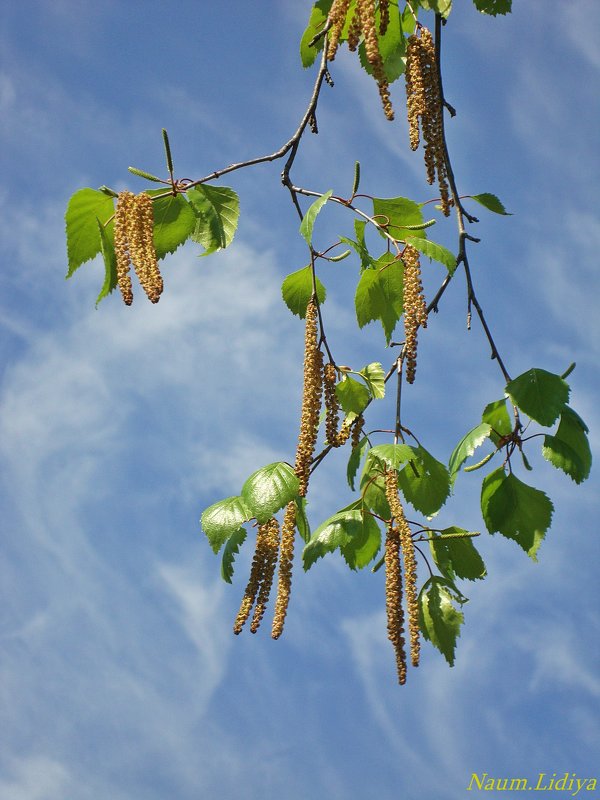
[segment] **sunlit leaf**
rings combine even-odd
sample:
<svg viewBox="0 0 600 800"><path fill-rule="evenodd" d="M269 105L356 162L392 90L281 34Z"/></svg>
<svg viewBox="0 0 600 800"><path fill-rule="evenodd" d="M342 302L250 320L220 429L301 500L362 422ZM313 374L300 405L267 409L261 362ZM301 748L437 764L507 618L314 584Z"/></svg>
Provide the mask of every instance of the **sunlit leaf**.
<svg viewBox="0 0 600 800"><path fill-rule="evenodd" d="M282 296L284 301L291 312L301 318L305 318L307 305L312 296L313 287L311 266L307 266L297 271L292 273L285 278L282 285ZM320 304L324 303L326 296L326 289L320 280L316 277L317 296Z"/></svg>
<svg viewBox="0 0 600 800"><path fill-rule="evenodd" d="M430 258L444 265L451 276L454 272L458 263L455 255L449 250L441 245L424 238L417 238L410 236L405 239L406 243L411 245L420 252Z"/></svg>
<svg viewBox="0 0 600 800"><path fill-rule="evenodd" d="M232 533L227 540L224 547L221 565L221 577L228 583L232 583L232 579L234 571L234 564L235 558L239 551L240 547L246 539L247 532L245 528L241 527Z"/></svg>
<svg viewBox="0 0 600 800"><path fill-rule="evenodd" d="M255 516L252 510L241 496L233 496L217 502L206 509L201 516L201 525L214 552L217 553L226 540L244 524Z"/></svg>
<svg viewBox="0 0 600 800"><path fill-rule="evenodd" d="M347 413L352 412L359 414L363 411L369 401L370 397L369 391L365 385L346 375L342 379L336 386L336 394L341 406L342 410Z"/></svg>
<svg viewBox="0 0 600 800"><path fill-rule="evenodd" d="M287 505L298 494L299 481L292 467L284 462L274 462L254 472L245 482L242 488L241 495L250 510L259 523L263 523L270 519L277 511Z"/></svg>
<svg viewBox="0 0 600 800"><path fill-rule="evenodd" d="M69 201L65 216L67 244L68 266L67 278L71 277L78 267L87 261L94 258L101 250L102 243L98 223L105 224L114 212L114 199L103 192L89 188L83 188L72 195Z"/></svg>
<svg viewBox="0 0 600 800"><path fill-rule="evenodd" d="M300 226L300 232L307 242L311 246L314 224L317 216L332 194L332 190L330 190L322 195L313 202L306 212Z"/></svg>
<svg viewBox="0 0 600 800"><path fill-rule="evenodd" d="M490 424L486 422L480 424L467 433L460 441L451 454L449 462L449 469L451 481L454 482L457 475L462 465L466 459L473 455L474 451L478 447L490 436L491 428Z"/></svg>
<svg viewBox="0 0 600 800"><path fill-rule="evenodd" d="M451 526L437 533L433 533L429 543L432 554L436 564L442 573L451 580L458 578L473 580L485 578L486 572L485 565L479 553L476 549L466 530L455 526ZM462 539L461 534L466 534Z"/></svg>
<svg viewBox="0 0 600 800"><path fill-rule="evenodd" d="M233 239L237 228L239 217L239 199L237 194L232 188L202 184L188 190L187 195L191 206L196 216L193 231L191 238L202 245L206 249L203 255L207 255L227 247Z"/></svg>
<svg viewBox="0 0 600 800"><path fill-rule="evenodd" d="M411 460L400 472L398 478L399 487L405 498L416 510L429 517L437 513L447 499L450 493L450 476L447 467L438 461L422 446L413 448L413 456Z"/></svg>

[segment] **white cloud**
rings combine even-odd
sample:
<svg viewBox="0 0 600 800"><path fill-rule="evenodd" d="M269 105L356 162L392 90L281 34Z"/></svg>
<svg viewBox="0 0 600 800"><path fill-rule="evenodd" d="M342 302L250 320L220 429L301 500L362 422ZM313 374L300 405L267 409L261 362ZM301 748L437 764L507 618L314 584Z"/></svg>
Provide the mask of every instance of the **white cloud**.
<svg viewBox="0 0 600 800"><path fill-rule="evenodd" d="M5 779L0 776L0 797L12 800L48 800L61 797L68 797L74 788L70 779L69 770L61 763L46 756L32 756L14 760L10 763L8 771L10 776ZM78 794L78 799L89 795Z"/></svg>

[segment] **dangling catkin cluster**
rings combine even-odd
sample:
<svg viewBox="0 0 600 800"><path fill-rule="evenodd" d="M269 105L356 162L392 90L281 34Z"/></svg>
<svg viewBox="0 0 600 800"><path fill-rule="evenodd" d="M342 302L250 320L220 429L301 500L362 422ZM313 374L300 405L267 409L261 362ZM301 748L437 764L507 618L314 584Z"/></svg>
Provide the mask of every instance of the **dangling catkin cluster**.
<svg viewBox="0 0 600 800"><path fill-rule="evenodd" d="M299 494L305 496L307 489L311 461L316 443L317 437L323 385L323 357L318 345L318 305L312 298L307 307L306 315L303 390L299 438L296 452L295 471L300 481Z"/></svg>
<svg viewBox="0 0 600 800"><path fill-rule="evenodd" d="M409 383L414 383L417 361L417 347L418 327L427 328L427 309L422 287L419 251L407 243L402 256L404 267L404 317L405 339L404 351L406 362L406 378Z"/></svg>
<svg viewBox="0 0 600 800"><path fill-rule="evenodd" d="M349 28L347 38L349 48L352 52L357 48L361 35L364 37L366 55L374 77L377 83L385 115L390 120L395 119L390 98L389 85L379 47L375 0L356 0L356 6ZM328 18L330 24L328 36L328 60L334 60L350 4L349 0L334 0ZM389 0L381 0L379 4L380 8L380 16L379 31L381 35L386 31L389 20Z"/></svg>
<svg viewBox="0 0 600 800"><path fill-rule="evenodd" d="M424 156L428 182L432 185L437 177L443 214L448 216L450 212L449 195L443 131L443 107L436 61L435 47L431 33L426 27L420 26L419 31L409 37L406 58L406 72L405 79L410 142L411 149L417 150L420 140L420 126L424 142Z"/></svg>
<svg viewBox="0 0 600 800"><path fill-rule="evenodd" d="M409 624L411 659L413 666L419 666L420 640L416 564L415 552L411 532L398 496L397 479L396 470L388 469L385 475L385 488L386 496L398 534L404 563L404 583Z"/></svg>
<svg viewBox="0 0 600 800"><path fill-rule="evenodd" d="M294 470L299 480L298 494L305 497L308 487L311 461L316 444L323 389L323 357L318 345L318 304L312 297L307 306L305 322L305 341L303 379L303 388L300 427ZM296 505L293 501L287 505L284 516L279 561L277 596L272 631L272 638L277 639L282 633L290 595L293 560L296 514Z"/></svg>
<svg viewBox="0 0 600 800"><path fill-rule="evenodd" d="M282 634L290 596L293 560L296 519L296 505L293 500L286 507L282 528L282 532L279 563L277 594L271 635L273 639L278 639Z"/></svg>
<svg viewBox="0 0 600 800"><path fill-rule="evenodd" d="M404 614L402 604L402 581L400 561L400 541L398 529L389 524L385 544L385 586L387 623L388 637L395 650L398 680L402 686L406 681L407 669L404 634Z"/></svg>
<svg viewBox="0 0 600 800"><path fill-rule="evenodd" d="M276 519L272 518L266 523L259 525L257 535L256 546L249 579L234 626L234 633L239 634L248 618L256 600L256 605L250 629L254 634L258 629L268 601L273 580L279 547L279 525Z"/></svg>
<svg viewBox="0 0 600 800"><path fill-rule="evenodd" d="M129 306L133 300L132 286L129 270L132 262L140 284L152 303L157 303L163 290L163 283L158 264L153 239L153 228L154 224L152 202L150 196L144 192L136 195L128 191L122 191L118 196L115 213L114 230L117 277L118 284L124 301Z"/></svg>

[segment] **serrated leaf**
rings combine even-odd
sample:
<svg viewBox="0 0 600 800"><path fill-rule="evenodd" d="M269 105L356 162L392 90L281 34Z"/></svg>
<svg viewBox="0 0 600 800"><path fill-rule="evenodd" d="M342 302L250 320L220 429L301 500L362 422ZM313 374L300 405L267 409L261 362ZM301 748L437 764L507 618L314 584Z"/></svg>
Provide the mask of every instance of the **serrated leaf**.
<svg viewBox="0 0 600 800"><path fill-rule="evenodd" d="M399 487L407 501L418 511L428 517L435 515L446 501L450 493L450 475L445 465L436 460L425 448L419 446L413 448L413 458L400 472L398 476Z"/></svg>
<svg viewBox="0 0 600 800"><path fill-rule="evenodd" d="M454 666L456 642L460 634L460 627L464 621L464 615L454 607L453 602L455 598L449 589L448 581L437 576L432 576L423 587L419 595L419 624L424 637L434 645L444 656L450 666Z"/></svg>
<svg viewBox="0 0 600 800"><path fill-rule="evenodd" d="M551 426L556 420L564 409L569 398L570 389L568 385L560 376L541 369L534 368L513 379L506 387L506 392L517 407L535 421L544 426Z"/></svg>
<svg viewBox="0 0 600 800"><path fill-rule="evenodd" d="M491 428L490 438L494 444L498 443L501 437L508 435L512 430L512 423L507 408L506 397L486 405L482 415L482 422L488 424Z"/></svg>
<svg viewBox="0 0 600 800"><path fill-rule="evenodd" d="M345 374L342 379L336 386L335 391L341 407L345 413L353 412L356 414L360 414L369 402L370 396L369 391L366 386L350 377Z"/></svg>
<svg viewBox="0 0 600 800"><path fill-rule="evenodd" d="M241 495L250 510L259 523L263 523L267 521L280 509L287 505L298 494L299 481L292 467L284 462L274 462L254 472L245 482L242 488Z"/></svg>
<svg viewBox="0 0 600 800"><path fill-rule="evenodd" d="M513 215L509 212L507 212L504 206L496 195L489 193L483 193L476 195L472 195L471 198L489 210L497 214L504 215Z"/></svg>
<svg viewBox="0 0 600 800"><path fill-rule="evenodd" d="M163 258L168 254L176 251L193 233L197 218L191 206L182 195L178 194L177 196L169 195L160 197L153 201L154 229L153 238L158 260ZM164 190L159 189L146 192L152 197L159 195L164 195Z"/></svg>
<svg viewBox="0 0 600 800"><path fill-rule="evenodd" d="M462 465L466 459L472 456L476 448L480 446L490 435L491 431L491 426L487 422L483 422L464 435L450 456L449 465L450 480L453 484Z"/></svg>
<svg viewBox="0 0 600 800"><path fill-rule="evenodd" d="M304 569L308 570L317 559L334 550L339 549L347 564L353 569L359 569L365 566L373 559L379 549L381 541L381 535L379 527L370 514L364 512L359 501L352 508L346 509L335 514L319 526L304 549L303 554Z"/></svg>
<svg viewBox="0 0 600 800"><path fill-rule="evenodd" d="M241 496L233 496L217 502L206 509L201 515L201 525L215 554L217 553L226 540L246 522L256 516Z"/></svg>
<svg viewBox="0 0 600 800"><path fill-rule="evenodd" d="M237 194L232 188L202 184L188 190L187 194L190 204L196 215L195 225L191 238L202 245L205 249L204 255L208 255L227 247L233 239L237 228L239 217L239 199Z"/></svg>
<svg viewBox="0 0 600 800"><path fill-rule="evenodd" d="M395 198L373 198L373 215L377 223L387 230L395 239L404 241L407 236L414 238L425 238L425 232L412 230L405 226L421 226L424 221L421 207L410 199L402 197Z"/></svg>
<svg viewBox="0 0 600 800"><path fill-rule="evenodd" d="M361 439L356 447L352 449L348 462L347 469L347 480L352 491L355 491L355 479L362 459L365 455L369 448L370 444L367 435Z"/></svg>
<svg viewBox="0 0 600 800"><path fill-rule="evenodd" d="M512 8L512 0L473 0L476 8L483 13L495 16L498 14L504 15L511 12Z"/></svg>
<svg viewBox="0 0 600 800"><path fill-rule="evenodd" d="M382 519L391 519L391 514L389 504L386 497L385 480L383 476L375 474L369 474L366 468L369 459L367 458L361 479L360 486L361 497L366 508L370 510Z"/></svg>
<svg viewBox="0 0 600 800"><path fill-rule="evenodd" d="M323 47L323 38L321 37L313 46L309 46L310 43L318 33L322 30L325 23L332 4L333 0L318 0L314 5L311 11L308 24L302 36L300 44L300 54L302 63L305 68L310 67L314 62L318 53Z"/></svg>
<svg viewBox="0 0 600 800"><path fill-rule="evenodd" d="M112 292L117 285L117 280L116 257L114 247L114 227L111 222L110 228L105 228L98 219L97 221L101 244L101 250L105 267L105 279L101 290L96 301L96 308L102 299Z"/></svg>
<svg viewBox="0 0 600 800"><path fill-rule="evenodd" d="M376 399L382 399L385 395L385 372L380 362L374 362L367 365L362 369L357 372L363 377L371 395Z"/></svg>
<svg viewBox="0 0 600 800"><path fill-rule="evenodd" d="M469 532L464 529L455 526L451 526L433 535L429 542L430 547L435 563L443 574L452 581L458 578L474 580L485 578L486 570L483 560L473 544L472 539L467 536ZM465 538L459 538L461 534L465 534ZM449 535L453 538L442 538Z"/></svg>
<svg viewBox="0 0 600 800"><path fill-rule="evenodd" d="M113 198L100 191L89 188L83 188L73 194L69 201L65 216L67 245L68 267L67 278L71 277L78 267L87 261L94 258L101 250L101 240L98 225L98 219L103 225L114 214L114 203Z"/></svg>
<svg viewBox="0 0 600 800"><path fill-rule="evenodd" d="M513 474L506 475L501 467L485 477L482 484L481 501L482 514L487 528L490 533L498 532L504 536L517 542L533 560L537 560L536 555L540 545L551 523L554 506L545 493L527 485L521 481Z"/></svg>
<svg viewBox="0 0 600 800"><path fill-rule="evenodd" d="M239 553L240 546L242 545L246 538L247 533L245 528L241 527L238 530L234 531L226 541L223 553L221 565L221 576L226 582L231 584L234 571L234 563L236 555Z"/></svg>
<svg viewBox="0 0 600 800"><path fill-rule="evenodd" d="M300 227L300 232L310 247L312 244L312 237L314 225L317 216L332 194L332 190L329 190L314 201L307 210L302 220Z"/></svg>
<svg viewBox="0 0 600 800"><path fill-rule="evenodd" d="M371 321L380 320L388 345L395 327L402 314L403 308L403 268L401 262L390 253L386 253L374 263L374 268L363 270L355 294L355 306L358 325L362 328Z"/></svg>
<svg viewBox="0 0 600 800"><path fill-rule="evenodd" d="M370 473L373 468L381 470L382 466L386 466L397 470L413 458L415 454L415 449L409 445L402 444L384 444L375 446L370 449L365 467L365 473Z"/></svg>
<svg viewBox="0 0 600 800"><path fill-rule="evenodd" d="M441 245L424 238L417 238L410 236L405 239L406 243L411 245L421 253L434 260L444 265L447 269L450 275L454 274L457 264L456 256L449 250Z"/></svg>
<svg viewBox="0 0 600 800"><path fill-rule="evenodd" d="M285 278L282 285L282 296L285 303L292 313L303 319L305 318L307 305L311 298L313 289L312 276L312 271L309 265L297 271L292 273ZM317 296L320 304L324 303L326 296L326 289L320 280L316 277Z"/></svg>
<svg viewBox="0 0 600 800"><path fill-rule="evenodd" d="M587 435L588 428L580 417L569 406L565 406L561 414L559 425L555 435L545 435L542 451L544 457L557 468L562 470L578 484L586 480L590 473L592 461L592 455Z"/></svg>

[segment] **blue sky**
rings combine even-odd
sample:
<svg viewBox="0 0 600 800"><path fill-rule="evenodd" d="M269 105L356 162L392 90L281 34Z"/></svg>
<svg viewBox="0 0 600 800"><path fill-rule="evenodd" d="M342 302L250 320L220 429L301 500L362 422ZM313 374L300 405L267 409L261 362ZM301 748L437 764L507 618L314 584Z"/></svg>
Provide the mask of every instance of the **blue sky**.
<svg viewBox="0 0 600 800"><path fill-rule="evenodd" d="M336 555L304 574L297 563L291 608L282 640L230 632L245 584L250 552L240 554L234 585L227 587L197 521L204 507L238 491L247 474L270 461L293 459L299 403L302 326L280 302L281 279L307 262L294 211L278 180L281 163L240 171L223 181L241 194L242 214L235 243L223 253L201 260L193 247L181 249L164 264L165 294L156 308L139 296L128 309L116 294L93 308L103 277L99 261L87 264L67 283L63 213L69 196L81 186L142 189L126 166L162 172L161 126L169 130L178 174L193 177L278 148L293 133L309 98L313 75L301 69L296 49L309 6L285 0L257 3L4 1L1 17L0 113L2 138L0 317L0 500L2 511L0 578L0 800L189 800L201 797L349 800L406 798L467 799L471 773L536 779L539 772L599 777L598 472L582 487L538 460L531 482L551 495L557 510L537 565L500 536L479 539L490 577L463 588L470 600L453 670L425 643L421 666L398 688L384 621L382 573L351 574ZM516 3L512 16L490 20L460 0L445 31L445 88L459 115L449 124L449 143L462 193L496 192L514 217L481 214L471 258L477 291L511 374L536 366L560 373L574 360L571 403L590 426L593 451L598 452L599 325L598 100L600 9L595 1ZM364 191L427 200L421 157L408 151L400 82L393 89L398 122L385 122L374 87L344 52L332 67L336 88L322 92L318 137L308 136L295 163L294 181L313 190L349 191L355 158L362 162ZM406 392L405 417L441 461L478 418L484 405L502 395L503 383L476 322L466 333L464 283L458 275L421 342L418 382ZM329 337L340 363L392 362L374 325L359 336L352 318L353 266L325 267ZM320 470L310 491L313 524L350 499L335 463ZM463 476L439 519L481 530L477 476ZM320 216L317 233L325 244L351 228L346 215ZM436 240L455 248L453 225L443 222ZM378 413L388 427L394 417L391 398ZM433 265L426 285L434 287L440 279Z"/></svg>

